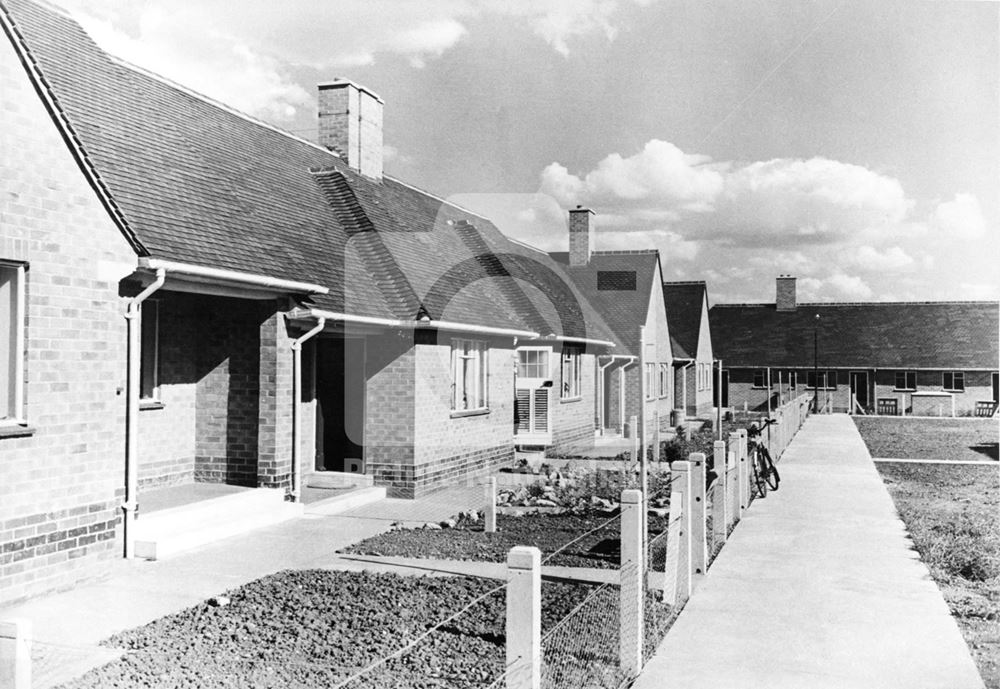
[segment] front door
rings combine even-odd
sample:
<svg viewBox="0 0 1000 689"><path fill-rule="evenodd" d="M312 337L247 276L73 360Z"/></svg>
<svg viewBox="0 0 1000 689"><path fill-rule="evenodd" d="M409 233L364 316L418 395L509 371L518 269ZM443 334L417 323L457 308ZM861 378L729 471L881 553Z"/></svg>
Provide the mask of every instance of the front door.
<svg viewBox="0 0 1000 689"><path fill-rule="evenodd" d="M320 471L339 471L363 474L365 393L364 367L365 357L364 340L352 338L323 338L316 341L316 451L315 470Z"/></svg>
<svg viewBox="0 0 1000 689"><path fill-rule="evenodd" d="M850 372L850 378L851 392L861 409L869 410L869 397L868 372ZM855 413L856 409L852 408L850 413Z"/></svg>
<svg viewBox="0 0 1000 689"><path fill-rule="evenodd" d="M529 347L519 349L515 382L515 436L517 444L528 445L546 445L551 443L550 397L553 386L551 364L553 351L549 348Z"/></svg>
<svg viewBox="0 0 1000 689"><path fill-rule="evenodd" d="M994 402L1000 403L1000 373L992 373L992 398Z"/></svg>

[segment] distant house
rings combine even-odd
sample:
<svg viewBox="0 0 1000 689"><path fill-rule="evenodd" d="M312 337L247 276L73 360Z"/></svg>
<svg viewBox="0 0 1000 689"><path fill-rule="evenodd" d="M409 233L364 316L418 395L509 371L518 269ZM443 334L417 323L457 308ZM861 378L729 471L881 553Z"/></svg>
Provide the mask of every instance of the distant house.
<svg viewBox="0 0 1000 689"><path fill-rule="evenodd" d="M663 288L673 356L675 408L681 409L689 416L705 418L710 415L714 404L713 397L715 386L714 359L706 282L701 281L665 282Z"/></svg>
<svg viewBox="0 0 1000 689"><path fill-rule="evenodd" d="M319 145L300 139L109 56L67 14L29 0L0 0L0 320L0 602L78 582L117 554L159 556L178 528L174 510L207 508L197 530L205 540L239 529L300 515L310 484L336 477L376 483L394 495L411 497L479 477L511 461L527 412L531 432L541 432L539 406L520 405L515 381L542 370L527 352L547 352L545 404L560 411L548 417L546 444L568 447L594 441L593 371L623 343L561 266L544 253L507 240L488 220L382 174L382 100L368 89L344 80L319 85Z"/></svg>
<svg viewBox="0 0 1000 689"><path fill-rule="evenodd" d="M593 251L592 211L583 207L570 211L570 252L553 252L552 257L564 264L566 273L619 339L620 347L597 359L597 380L596 429L603 436L640 437L646 447L658 441L661 432L669 428L673 399L671 379L672 354L662 288L662 271L657 250L613 251ZM629 423L632 416L637 417L639 428L630 428Z"/></svg>
<svg viewBox="0 0 1000 689"><path fill-rule="evenodd" d="M817 391L821 408L840 412L921 415L970 415L994 410L998 397L998 314L1000 306L997 302L935 302L829 303L808 304L796 303L795 277L778 277L776 304L718 304L711 309L710 318L717 356L723 360L723 406L763 410L794 394Z"/></svg>

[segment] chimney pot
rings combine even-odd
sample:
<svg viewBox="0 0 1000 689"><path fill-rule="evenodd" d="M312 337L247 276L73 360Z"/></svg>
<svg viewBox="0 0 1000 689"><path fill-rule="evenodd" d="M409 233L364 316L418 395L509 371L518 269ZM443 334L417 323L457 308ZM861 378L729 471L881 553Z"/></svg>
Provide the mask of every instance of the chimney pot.
<svg viewBox="0 0 1000 689"><path fill-rule="evenodd" d="M789 275L779 275L776 282L776 301L775 303L777 311L795 311L797 306L796 299L796 277Z"/></svg>
<svg viewBox="0 0 1000 689"><path fill-rule="evenodd" d="M380 181L383 173L383 100L374 92L347 79L338 79L318 84L319 118L319 144L334 151L347 162L348 166L366 176Z"/></svg>
<svg viewBox="0 0 1000 689"><path fill-rule="evenodd" d="M593 211L578 205L577 208L569 211L569 266L585 266L589 264L593 248L593 235L591 225L591 218L595 215Z"/></svg>

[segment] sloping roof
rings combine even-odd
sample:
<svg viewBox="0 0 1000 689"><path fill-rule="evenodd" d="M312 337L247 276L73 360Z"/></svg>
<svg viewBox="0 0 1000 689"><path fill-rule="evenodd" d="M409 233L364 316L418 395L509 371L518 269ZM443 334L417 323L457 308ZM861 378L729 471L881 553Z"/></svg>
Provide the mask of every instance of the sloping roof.
<svg viewBox="0 0 1000 689"><path fill-rule="evenodd" d="M29 0L0 0L0 11L7 13L39 70L55 102L137 242L140 255L318 284L328 287L331 293L313 298L319 308L358 315L415 320L421 315L478 325L519 328L543 333L615 341L613 333L585 299L579 298L575 318L559 318L545 295L559 295L558 284L569 282L548 257L527 259L525 251L500 233L490 222L387 176L379 183L356 174L335 154L106 55L71 17ZM525 273L535 260L552 269Z"/></svg>
<svg viewBox="0 0 1000 689"><path fill-rule="evenodd" d="M818 342L818 366L825 367L956 369L998 369L998 325L1000 321L1000 305L996 302L955 302L887 303L801 304L793 311L777 311L773 304L715 305L710 311L714 351L727 367L813 367L814 329Z"/></svg>
<svg viewBox="0 0 1000 689"><path fill-rule="evenodd" d="M703 309L706 303L706 283L701 280L691 282L663 282L663 293L674 358L693 359L697 356Z"/></svg>
<svg viewBox="0 0 1000 689"><path fill-rule="evenodd" d="M588 266L564 266L565 270L588 300L593 304L626 347L621 353L636 355L640 354L640 327L645 324L648 312L651 291L659 259L657 250L643 250L645 251L593 252ZM567 255L564 251L550 254L555 260L568 261Z"/></svg>

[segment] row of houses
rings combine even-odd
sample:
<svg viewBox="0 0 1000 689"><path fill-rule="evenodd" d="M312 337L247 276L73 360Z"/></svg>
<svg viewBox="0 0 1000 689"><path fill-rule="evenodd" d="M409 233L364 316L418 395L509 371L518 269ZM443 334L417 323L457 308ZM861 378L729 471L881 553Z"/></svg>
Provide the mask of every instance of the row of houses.
<svg viewBox="0 0 1000 689"><path fill-rule="evenodd" d="M711 309L705 282L666 282L658 251L595 251L595 214L584 207L567 210L567 252L548 253L504 236L491 221L383 173L382 99L363 86L342 79L317 86L319 142L297 138L104 53L63 11L29 0L0 0L0 407L0 603L94 577L112 557L156 556L154 524L176 506L223 500L233 514L243 499L249 524L297 513L313 487L357 480L410 499L512 465L517 448L536 448L560 457L628 437L655 448L684 417L707 418L721 406L765 408L809 383L802 349L807 326L790 325L822 308L826 330L835 332L871 318L835 321L833 307L717 306ZM984 316L996 331L996 304L943 309L953 326L932 366L951 371L950 391L963 384L970 396L989 397L982 383L989 354L950 360L949 345L992 347L993 400L996 396L996 341L958 325ZM850 382L854 400L873 403L890 368L871 360L870 397L859 396L854 364L824 352L822 392ZM851 407L834 393L830 408Z"/></svg>

